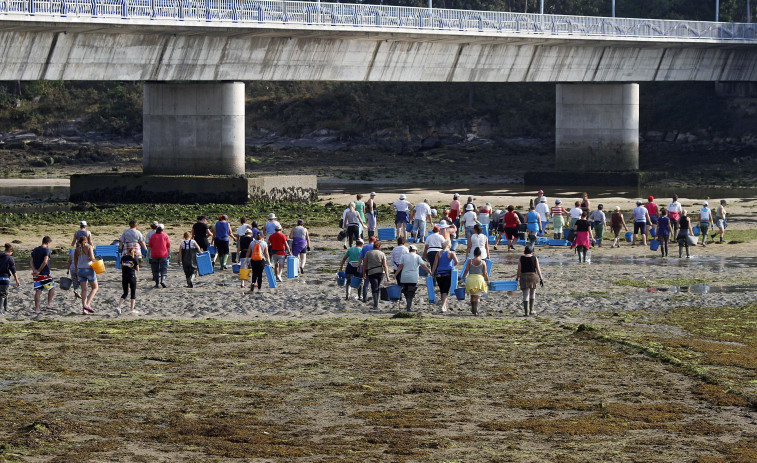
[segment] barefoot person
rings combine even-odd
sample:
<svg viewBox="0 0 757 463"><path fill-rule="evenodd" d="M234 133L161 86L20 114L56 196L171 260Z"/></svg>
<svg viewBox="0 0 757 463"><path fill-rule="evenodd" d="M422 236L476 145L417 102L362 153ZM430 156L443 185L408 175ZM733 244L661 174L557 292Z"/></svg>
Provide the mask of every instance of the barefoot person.
<svg viewBox="0 0 757 463"><path fill-rule="evenodd" d="M77 274L81 287L82 309L82 315L95 312L91 307L92 301L98 290L98 284L95 272L91 265L95 260L94 249L87 241L87 237L83 235L79 237L74 253L74 263L77 270ZM89 290L86 286L89 285Z"/></svg>
<svg viewBox="0 0 757 463"><path fill-rule="evenodd" d="M51 254L49 247L52 241L49 236L43 236L42 245L37 247L32 250L30 261L30 266L34 280L34 291L35 313L40 313L40 304L41 292L46 289L48 291L46 308L49 310L53 309L52 303L55 290L55 285L50 273L49 265Z"/></svg>
<svg viewBox="0 0 757 463"><path fill-rule="evenodd" d="M525 316L533 315L533 309L535 301L535 295L537 283L543 286L543 279L538 259L533 253L533 248L527 245L524 250L524 255L519 258L516 280L519 281L519 286L523 293L523 307Z"/></svg>
<svg viewBox="0 0 757 463"><path fill-rule="evenodd" d="M16 271L15 262L12 256L14 251L12 245L7 242L4 246L4 252L0 253L0 313L8 311L8 304L7 300L9 287L11 282L10 278L13 277L18 288L20 284Z"/></svg>
<svg viewBox="0 0 757 463"><path fill-rule="evenodd" d="M437 283L439 287L441 295L441 312L447 312L447 301L452 283L451 277L453 268L458 264L458 259L455 252L450 250L451 244L450 240L445 240L442 246L442 251L436 254L434 258L434 262L432 266L432 275L435 275Z"/></svg>
<svg viewBox="0 0 757 463"><path fill-rule="evenodd" d="M135 310L136 294L136 289L137 281L136 274L139 270L139 260L137 256L137 248L131 248L128 255L121 257L122 280L122 286L123 292L116 310L118 314L122 314L122 307L127 297L130 296L130 313L135 315L139 313Z"/></svg>
<svg viewBox="0 0 757 463"><path fill-rule="evenodd" d="M466 293L470 296L471 306L471 311L476 317L479 313L481 297L488 292L488 284L489 278L485 261L482 258L482 252L480 247L476 247L473 252L473 258L468 260L463 272L462 278L465 282Z"/></svg>

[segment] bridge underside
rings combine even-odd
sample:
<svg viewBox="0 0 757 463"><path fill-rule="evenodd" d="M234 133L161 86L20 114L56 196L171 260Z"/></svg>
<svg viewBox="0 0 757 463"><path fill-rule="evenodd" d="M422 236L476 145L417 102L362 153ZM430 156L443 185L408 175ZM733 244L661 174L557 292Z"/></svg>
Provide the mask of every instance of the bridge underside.
<svg viewBox="0 0 757 463"><path fill-rule="evenodd" d="M320 80L335 81L518 82L631 82L656 81L757 81L757 47L748 44L696 43L667 42L663 40L578 39L541 37L455 35L440 33L433 35L358 30L350 32L322 27L305 30L289 30L257 28L159 26L137 21L129 25L75 23L60 22L0 21L0 80L108 80L175 81Z"/></svg>

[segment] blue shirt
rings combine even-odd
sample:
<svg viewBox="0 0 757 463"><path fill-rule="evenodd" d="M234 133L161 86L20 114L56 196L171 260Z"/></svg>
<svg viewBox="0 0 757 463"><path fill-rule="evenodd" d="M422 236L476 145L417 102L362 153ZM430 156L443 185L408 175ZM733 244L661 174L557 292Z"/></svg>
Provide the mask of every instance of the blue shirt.
<svg viewBox="0 0 757 463"><path fill-rule="evenodd" d="M366 244L362 249L360 254L360 258L364 259L366 254L374 249L374 245L372 244Z"/></svg>
<svg viewBox="0 0 757 463"><path fill-rule="evenodd" d="M216 234L215 238L221 241L229 241L230 227L228 222L219 221L215 225Z"/></svg>

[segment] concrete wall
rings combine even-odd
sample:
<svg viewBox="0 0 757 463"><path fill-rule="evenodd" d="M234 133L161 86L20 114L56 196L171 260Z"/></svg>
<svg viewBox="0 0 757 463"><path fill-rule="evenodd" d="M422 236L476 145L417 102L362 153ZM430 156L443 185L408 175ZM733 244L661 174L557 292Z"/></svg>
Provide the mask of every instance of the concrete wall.
<svg viewBox="0 0 757 463"><path fill-rule="evenodd" d="M73 174L70 180L70 202L126 203L221 203L242 204L251 199L261 199L267 201L310 201L317 199L317 177L313 175L291 176L266 176L255 178L247 178L240 176L185 176L126 174L117 174Z"/></svg>
<svg viewBox="0 0 757 463"><path fill-rule="evenodd" d="M3 20L0 29L0 80L110 80L181 81L282 80L480 82L630 82L653 81L757 81L757 47L753 44L709 40L673 41L642 39L560 38L518 36L503 34L483 36L472 34L431 31L426 33L390 32L381 29L319 28L290 25L277 29L246 25L238 27L161 25L160 21L135 22L108 26L107 20L97 17L97 24L76 23L70 18L61 18L59 23Z"/></svg>
<svg viewBox="0 0 757 463"><path fill-rule="evenodd" d="M145 83L143 89L143 170L144 174L165 175L245 175L244 150L245 124L244 83L231 83L187 83L181 84Z"/></svg>
<svg viewBox="0 0 757 463"><path fill-rule="evenodd" d="M558 84L556 94L556 167L561 170L578 171L618 171L637 170L639 166L638 158L639 148L639 84Z"/></svg>

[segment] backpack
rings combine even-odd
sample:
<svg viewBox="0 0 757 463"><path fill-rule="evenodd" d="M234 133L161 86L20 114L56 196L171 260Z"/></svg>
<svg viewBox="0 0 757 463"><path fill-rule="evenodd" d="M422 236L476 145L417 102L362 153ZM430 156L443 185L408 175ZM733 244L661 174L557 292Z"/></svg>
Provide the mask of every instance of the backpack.
<svg viewBox="0 0 757 463"><path fill-rule="evenodd" d="M263 259L263 254L261 248L260 243L255 243L253 249L251 259L254 261L262 261Z"/></svg>

